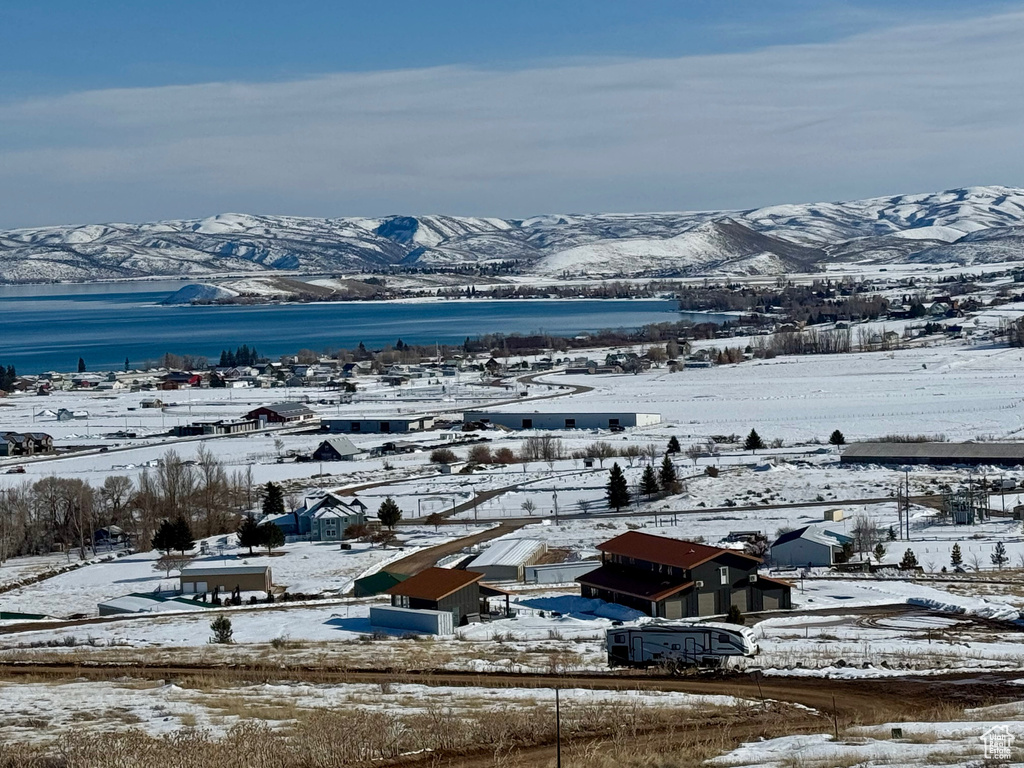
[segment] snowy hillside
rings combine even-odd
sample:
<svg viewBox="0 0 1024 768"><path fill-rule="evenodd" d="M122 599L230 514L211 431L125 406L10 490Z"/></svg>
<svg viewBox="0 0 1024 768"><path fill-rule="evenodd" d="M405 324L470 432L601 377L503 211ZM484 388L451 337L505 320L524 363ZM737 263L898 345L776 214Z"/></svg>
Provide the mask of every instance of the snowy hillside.
<svg viewBox="0 0 1024 768"><path fill-rule="evenodd" d="M413 266L439 268L489 262L515 262L520 274L587 276L761 274L813 269L829 262L948 262L968 264L1021 260L1024 225L1024 189L993 186L835 203L781 205L745 211L626 214L545 215L522 220L441 216L366 218L318 218L224 214L200 220L56 227L0 231L0 282L107 279L158 275L195 276L283 271L306 273L367 273Z"/></svg>

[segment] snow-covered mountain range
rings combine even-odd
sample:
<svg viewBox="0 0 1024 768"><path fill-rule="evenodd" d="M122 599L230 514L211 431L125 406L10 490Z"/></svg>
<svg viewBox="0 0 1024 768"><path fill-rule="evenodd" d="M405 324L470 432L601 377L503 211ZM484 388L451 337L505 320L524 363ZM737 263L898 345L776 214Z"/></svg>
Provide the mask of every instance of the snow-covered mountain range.
<svg viewBox="0 0 1024 768"><path fill-rule="evenodd" d="M287 271L305 273L373 273L401 265L443 268L480 263L514 261L517 273L547 276L702 276L807 272L831 263L988 263L1024 260L1024 189L992 186L837 203L782 205L750 210L635 214L549 215L520 220L432 215L376 218L326 218L225 214L199 220L18 229L0 232L0 282L76 281L147 276L190 276Z"/></svg>

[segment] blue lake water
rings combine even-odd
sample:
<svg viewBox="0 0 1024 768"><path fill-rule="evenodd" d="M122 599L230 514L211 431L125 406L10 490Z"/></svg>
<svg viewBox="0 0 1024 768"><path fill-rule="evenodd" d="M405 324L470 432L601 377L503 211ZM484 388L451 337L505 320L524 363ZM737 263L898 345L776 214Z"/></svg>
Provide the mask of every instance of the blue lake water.
<svg viewBox="0 0 1024 768"><path fill-rule="evenodd" d="M570 335L609 328L635 328L649 323L678 321L683 318L672 300L546 300L454 301L418 303L352 302L242 306L162 306L158 304L184 284L175 280L143 283L0 287L0 365L13 364L21 374L53 370L74 371L79 357L84 358L90 370L119 369L127 356L133 365L158 358L166 352L218 357L221 350L247 344L272 357L307 348L319 351L330 348L383 345L400 339L414 344L456 343L485 333ZM692 316L697 322L722 318Z"/></svg>

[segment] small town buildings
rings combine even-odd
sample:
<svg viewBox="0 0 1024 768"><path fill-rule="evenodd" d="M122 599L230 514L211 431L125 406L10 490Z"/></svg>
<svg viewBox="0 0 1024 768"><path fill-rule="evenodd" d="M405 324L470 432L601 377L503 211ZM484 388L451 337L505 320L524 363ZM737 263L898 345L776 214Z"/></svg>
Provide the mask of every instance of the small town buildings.
<svg viewBox="0 0 1024 768"><path fill-rule="evenodd" d="M466 411L463 418L466 423L490 424L514 430L527 429L551 430L586 429L591 430L620 428L656 425L661 422L661 414L629 412L518 412L484 411Z"/></svg>
<svg viewBox="0 0 1024 768"><path fill-rule="evenodd" d="M524 581L525 576L525 568L540 561L547 552L547 546L544 541L536 539L513 539L494 543L486 549L469 564L472 569L483 574L486 579L497 580Z"/></svg>
<svg viewBox="0 0 1024 768"><path fill-rule="evenodd" d="M480 581L484 578L484 574L479 572L431 567L412 576L386 591L393 607L420 610L451 612L454 625L459 626L480 620L481 612L487 614L486 597L501 594L496 590L481 587Z"/></svg>
<svg viewBox="0 0 1024 768"><path fill-rule="evenodd" d="M270 565L216 565L209 562L198 562L184 567L180 573L180 586L182 594L203 594L208 592L231 593L236 591L247 592L261 592L270 593L273 588L272 574Z"/></svg>
<svg viewBox="0 0 1024 768"><path fill-rule="evenodd" d="M260 429L260 422L254 419L237 419L232 420L202 421L187 425L180 425L172 428L171 433L178 437L188 436L211 435L227 435L242 434Z"/></svg>
<svg viewBox="0 0 1024 768"><path fill-rule="evenodd" d="M260 407L245 414L245 419L254 419L260 422L262 427L268 424L275 425L297 425L317 421L317 414L304 404L295 402L284 402Z"/></svg>
<svg viewBox="0 0 1024 768"><path fill-rule="evenodd" d="M26 433L5 432L0 435L0 456L30 456L43 453L53 453L53 438L49 434L36 432Z"/></svg>
<svg viewBox="0 0 1024 768"><path fill-rule="evenodd" d="M433 428L434 417L427 415L405 416L394 416L388 415L356 418L340 418L322 419L321 426L323 430L332 433L364 434L417 432Z"/></svg>
<svg viewBox="0 0 1024 768"><path fill-rule="evenodd" d="M949 466L962 465L967 466L990 465L1012 467L1024 464L1024 442L1004 443L980 443L968 442L956 443L934 442L911 443L865 442L847 444L841 455L841 463L896 465L924 464L936 466Z"/></svg>
<svg viewBox="0 0 1024 768"><path fill-rule="evenodd" d="M166 374L162 377L158 385L158 389L168 391L181 389L191 387L198 387L202 385L202 375L190 372L173 371Z"/></svg>
<svg viewBox="0 0 1024 768"><path fill-rule="evenodd" d="M761 559L736 550L713 547L697 543L630 531L597 546L602 556L600 567L577 578L583 597L600 599L633 608L651 616L672 619L726 614L733 604L743 612L791 607L790 584L757 574Z"/></svg>
<svg viewBox="0 0 1024 768"><path fill-rule="evenodd" d="M852 537L827 529L827 522L803 527L783 534L770 546L771 560L774 566L803 567L830 567L842 560L844 544L852 544Z"/></svg>
<svg viewBox="0 0 1024 768"><path fill-rule="evenodd" d="M165 403L161 399L157 398L143 399L140 404L142 408L146 409L153 408L159 409L164 407Z"/></svg>
<svg viewBox="0 0 1024 768"><path fill-rule="evenodd" d="M350 460L365 452L356 446L347 438L343 436L337 436L326 439L313 451L312 458L316 461L328 461L326 462Z"/></svg>

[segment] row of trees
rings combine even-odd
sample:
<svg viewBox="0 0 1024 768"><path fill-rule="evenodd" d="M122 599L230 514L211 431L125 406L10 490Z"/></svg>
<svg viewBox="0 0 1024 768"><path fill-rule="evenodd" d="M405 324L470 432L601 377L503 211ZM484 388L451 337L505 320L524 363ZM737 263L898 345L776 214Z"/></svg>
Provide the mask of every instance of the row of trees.
<svg viewBox="0 0 1024 768"><path fill-rule="evenodd" d="M640 480L639 493L649 499L659 493L679 493L679 483L675 467L669 455L665 455L657 470L652 462L646 466ZM617 511L629 505L632 498L625 475L619 464L615 462L611 468L605 494L609 506Z"/></svg>
<svg viewBox="0 0 1024 768"><path fill-rule="evenodd" d="M251 467L229 472L205 445L200 445L196 461L184 461L173 451L166 452L157 467L145 469L136 480L120 475L109 476L98 487L77 478L47 477L7 488L0 495L0 562L17 555L77 550L82 558L95 549L93 537L96 530L111 525L119 527L138 541L150 542L165 521L184 520L197 536L206 537L235 531L240 514L253 507L259 497L253 484Z"/></svg>

